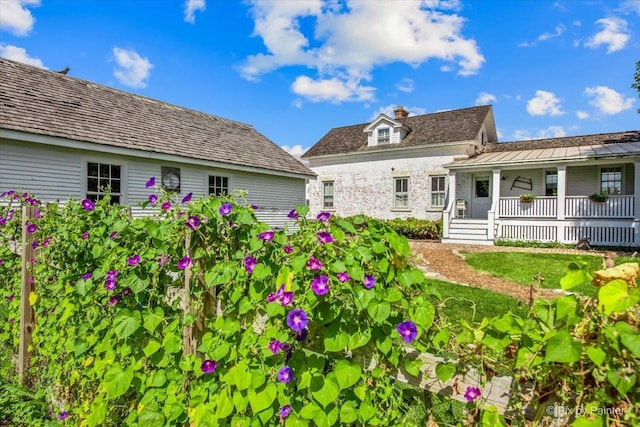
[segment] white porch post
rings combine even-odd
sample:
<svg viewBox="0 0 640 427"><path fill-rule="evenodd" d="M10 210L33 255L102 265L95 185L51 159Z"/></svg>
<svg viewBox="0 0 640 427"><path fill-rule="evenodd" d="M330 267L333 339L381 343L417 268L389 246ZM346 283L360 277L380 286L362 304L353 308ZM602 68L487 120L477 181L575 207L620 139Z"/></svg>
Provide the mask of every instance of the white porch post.
<svg viewBox="0 0 640 427"><path fill-rule="evenodd" d="M557 220L565 220L565 209L566 187L566 165L558 165L557 168Z"/></svg>
<svg viewBox="0 0 640 427"><path fill-rule="evenodd" d="M453 172L449 172L449 205L455 207L457 196L457 187L456 172L452 171ZM451 218L455 218L457 215L456 209L452 209Z"/></svg>
<svg viewBox="0 0 640 427"><path fill-rule="evenodd" d="M456 193L457 182L456 181L456 173L451 171L450 170L448 180L448 190L449 198L448 203L443 212L442 226L443 228L443 238L449 238L450 223L450 219L455 217L456 213L454 207L455 207Z"/></svg>
<svg viewBox="0 0 640 427"><path fill-rule="evenodd" d="M640 161L638 162L634 162L634 221L640 221ZM640 242L640 236L637 235L640 234L640 230L637 229L636 232L637 233L636 238L636 242Z"/></svg>
<svg viewBox="0 0 640 427"><path fill-rule="evenodd" d="M495 219L497 215L499 218L499 212L495 213L498 209L499 205L500 191L501 173L501 169L493 169L492 174L492 202L490 210L488 212L488 225L487 234L488 240L495 241Z"/></svg>

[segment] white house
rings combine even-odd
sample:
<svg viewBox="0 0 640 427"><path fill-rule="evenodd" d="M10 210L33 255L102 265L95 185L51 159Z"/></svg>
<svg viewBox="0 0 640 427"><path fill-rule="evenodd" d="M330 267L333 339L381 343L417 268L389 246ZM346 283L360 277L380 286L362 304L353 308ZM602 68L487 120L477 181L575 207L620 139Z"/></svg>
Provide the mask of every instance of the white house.
<svg viewBox="0 0 640 427"><path fill-rule="evenodd" d="M138 202L146 201L149 193L144 184L152 176L180 198L191 191L194 196L227 193L240 189L248 191L247 202L259 206L256 212L259 218L275 226L282 226L290 209L305 202L305 183L314 173L249 125L158 101L46 70L0 58L0 192L12 189L32 192L43 201L91 198L100 199L105 187L110 187L115 202L131 206L134 214L139 214Z"/></svg>
<svg viewBox="0 0 640 427"><path fill-rule="evenodd" d="M640 131L636 131L503 143L498 143L492 109L490 105L409 117L405 108L397 107L394 119L382 114L371 122L332 129L303 155L318 178L308 184L308 197L312 215L323 209L344 216L363 214L382 219L416 217L443 221L443 243L468 243L493 244L497 240L550 241L572 243L584 238L595 245L640 247ZM532 194L536 198L528 204L521 201L522 194ZM604 201L596 201L595 194L603 194Z"/></svg>
<svg viewBox="0 0 640 427"><path fill-rule="evenodd" d="M640 247L640 130L624 132L524 141L508 143L487 144L484 153L444 165L449 171L449 200L443 215L443 242L467 242L491 244L497 239L529 241L551 241L574 243L586 237L591 244ZM531 202L522 202L522 194L536 195Z"/></svg>
<svg viewBox="0 0 640 427"><path fill-rule="evenodd" d="M442 166L461 156L468 157L483 151L486 144L497 141L492 109L489 105L411 117L403 107L396 108L394 119L382 113L371 122L332 129L302 156L318 176L317 180L309 182L308 197L311 215L323 210L342 216L348 216L362 213L378 218L413 217L427 219L440 219L446 204L449 171Z"/></svg>

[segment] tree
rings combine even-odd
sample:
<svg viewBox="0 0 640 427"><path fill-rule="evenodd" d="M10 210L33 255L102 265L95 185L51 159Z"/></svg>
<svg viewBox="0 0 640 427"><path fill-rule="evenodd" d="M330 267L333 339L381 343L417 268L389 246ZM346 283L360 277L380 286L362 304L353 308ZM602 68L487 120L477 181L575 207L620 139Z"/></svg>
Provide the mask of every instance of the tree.
<svg viewBox="0 0 640 427"><path fill-rule="evenodd" d="M640 98L640 61L636 62L636 68L634 76L634 83L630 86L633 88L637 90ZM640 113L640 107L637 112Z"/></svg>

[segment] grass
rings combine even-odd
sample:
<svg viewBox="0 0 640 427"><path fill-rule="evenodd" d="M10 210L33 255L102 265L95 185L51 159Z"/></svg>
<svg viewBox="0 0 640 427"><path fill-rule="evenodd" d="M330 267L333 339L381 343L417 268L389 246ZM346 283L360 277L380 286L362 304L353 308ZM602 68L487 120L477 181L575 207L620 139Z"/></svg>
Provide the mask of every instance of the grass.
<svg viewBox="0 0 640 427"><path fill-rule="evenodd" d="M560 280L565 274L570 263L578 261L584 261L588 263L588 270L593 271L603 269L603 259L597 256L587 255L553 254L513 252L478 252L476 253L465 253L466 263L476 270L488 273L493 276L506 279L526 286L536 282L533 277L539 274L545 279L541 287L549 289L560 289ZM571 291L589 296L596 296L597 289L588 282L575 287Z"/></svg>
<svg viewBox="0 0 640 427"><path fill-rule="evenodd" d="M440 307L440 312L450 320L456 322L463 319L472 324L480 322L485 317L489 318L502 315L511 312L525 318L528 314L528 308L525 304L514 298L506 295L479 288L469 287L436 280L427 280L427 284L433 288L443 299L434 303Z"/></svg>

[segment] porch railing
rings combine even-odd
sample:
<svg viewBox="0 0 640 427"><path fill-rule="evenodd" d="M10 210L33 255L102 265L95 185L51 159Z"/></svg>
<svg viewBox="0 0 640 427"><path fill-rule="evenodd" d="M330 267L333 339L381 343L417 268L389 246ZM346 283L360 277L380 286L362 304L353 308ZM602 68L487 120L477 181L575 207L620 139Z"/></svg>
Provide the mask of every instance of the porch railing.
<svg viewBox="0 0 640 427"><path fill-rule="evenodd" d="M586 196L567 196L565 200L565 218L634 218L634 195L609 195L604 202L593 202Z"/></svg>
<svg viewBox="0 0 640 427"><path fill-rule="evenodd" d="M611 195L603 202L596 202L592 201L586 196L567 196L565 199L565 218L633 218L635 213L634 210L634 195ZM519 197L501 197L499 201L498 213L497 217L502 218L513 218L517 217L536 218L557 218L557 198L552 196L539 196L529 203L525 203L521 202Z"/></svg>

